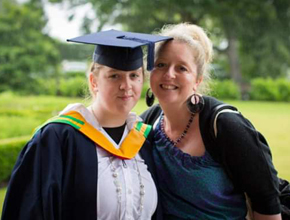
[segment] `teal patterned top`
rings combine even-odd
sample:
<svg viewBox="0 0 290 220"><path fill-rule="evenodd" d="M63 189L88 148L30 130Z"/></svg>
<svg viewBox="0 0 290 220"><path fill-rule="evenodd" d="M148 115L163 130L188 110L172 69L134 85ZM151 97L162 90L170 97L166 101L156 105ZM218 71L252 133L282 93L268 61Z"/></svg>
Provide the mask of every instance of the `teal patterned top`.
<svg viewBox="0 0 290 220"><path fill-rule="evenodd" d="M235 190L233 185L221 166L213 160L209 153L205 152L203 156L199 157L191 156L183 152L169 141L162 131L159 122L156 127L154 139L155 145L153 153L156 164L160 189L161 200L166 220L192 219L205 220L214 220L227 219L232 220L245 219L247 212L246 204L244 194Z"/></svg>

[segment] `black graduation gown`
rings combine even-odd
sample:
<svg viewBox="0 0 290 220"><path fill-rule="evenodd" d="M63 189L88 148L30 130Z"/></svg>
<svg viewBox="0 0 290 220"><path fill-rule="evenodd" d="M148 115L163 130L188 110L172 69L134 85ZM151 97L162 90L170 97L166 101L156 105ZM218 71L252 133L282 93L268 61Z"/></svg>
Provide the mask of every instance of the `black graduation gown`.
<svg viewBox="0 0 290 220"><path fill-rule="evenodd" d="M98 160L94 143L87 137L69 125L56 123L51 123L39 130L27 144L21 152L12 173L3 207L2 220L77 220L81 219L90 220L97 220L97 194ZM152 176L155 182L154 165L150 141L152 134L151 132L139 152L145 161ZM162 217L159 203L155 213L152 219L160 220Z"/></svg>

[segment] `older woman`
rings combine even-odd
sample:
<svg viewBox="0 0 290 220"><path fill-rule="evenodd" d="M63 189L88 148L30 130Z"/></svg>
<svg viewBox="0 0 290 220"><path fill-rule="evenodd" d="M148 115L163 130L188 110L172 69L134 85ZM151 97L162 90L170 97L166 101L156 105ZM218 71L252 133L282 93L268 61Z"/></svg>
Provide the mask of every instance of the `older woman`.
<svg viewBox="0 0 290 220"><path fill-rule="evenodd" d="M247 211L245 193L249 196L252 203L254 220L268 220L281 219L279 198L277 173L272 163L270 151L265 140L241 114L226 113L220 114L217 121L218 133L216 140L211 134L212 126L211 121L213 109L222 103L212 97L198 95L204 93L209 76L208 67L212 59L212 43L201 27L190 24L180 24L165 26L159 34L175 38L173 40L162 43L157 47L154 68L150 76L150 83L153 93L158 99L160 106L155 106L145 112L142 116L146 123L154 124L154 138L155 146L152 151L156 165L165 220L190 219L246 219ZM148 96L148 101L152 103L152 96Z"/></svg>

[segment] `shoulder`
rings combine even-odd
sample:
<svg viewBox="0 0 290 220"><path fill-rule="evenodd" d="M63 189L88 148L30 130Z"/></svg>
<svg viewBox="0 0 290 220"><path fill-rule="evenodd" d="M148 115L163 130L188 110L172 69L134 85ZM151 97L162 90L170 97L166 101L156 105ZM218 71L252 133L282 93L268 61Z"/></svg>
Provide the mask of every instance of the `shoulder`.
<svg viewBox="0 0 290 220"><path fill-rule="evenodd" d="M207 131L209 126L210 126L211 120L215 111L217 107L226 103L224 103L213 97L207 96L203 96L204 102L204 106L203 110L199 113L199 117L201 129L204 130L204 127Z"/></svg>
<svg viewBox="0 0 290 220"><path fill-rule="evenodd" d="M63 147L68 145L68 144L73 142L77 139L82 139L81 137L83 136L78 130L67 124L52 122L54 123L49 123L39 129L34 135L30 141L31 142L37 145L44 146L49 146L47 145L55 146L59 146Z"/></svg>
<svg viewBox="0 0 290 220"><path fill-rule="evenodd" d="M211 138L210 136L211 134L213 117L214 117L213 115L216 108L218 106L225 103L220 101L213 97L207 96L203 96L204 102L204 106L203 110L199 113L199 124L202 136L203 136L203 138L207 140Z"/></svg>
<svg viewBox="0 0 290 220"><path fill-rule="evenodd" d="M210 116L216 108L217 107L220 105L225 104L225 103L213 97L207 96L203 96L204 101L205 105L204 103L204 108L202 112L200 113L201 117Z"/></svg>
<svg viewBox="0 0 290 220"><path fill-rule="evenodd" d="M67 148L68 144L65 144L65 140L69 138L64 138L65 135L63 135L67 129L67 133L71 133L74 131L67 125L52 123L44 126L37 131L33 136L25 145L21 151L16 166L20 166L24 161L33 161L32 157L33 158L40 158L41 155L46 155L45 158L56 157L60 157L62 150L63 149Z"/></svg>
<svg viewBox="0 0 290 220"><path fill-rule="evenodd" d="M78 151L78 154L86 154L88 158L90 154L94 155L95 149L95 143L90 139L76 129L71 126L66 124L56 123L49 123L37 131L33 137L25 146L22 154L26 154L28 152L31 154L38 154L40 153L49 156L53 155L56 157L65 157L70 154L76 154Z"/></svg>
<svg viewBox="0 0 290 220"><path fill-rule="evenodd" d="M239 127L242 125L248 126L249 127L253 127L249 120L243 117L243 115L239 112L237 108L231 105L218 100L212 97L206 96L204 96L205 104L203 111L199 114L200 120L200 125L203 131L206 132L210 131L211 134L214 126L217 124L220 126L227 126L231 128L235 127Z"/></svg>
<svg viewBox="0 0 290 220"><path fill-rule="evenodd" d="M70 135L68 134L73 134L77 133L77 130L68 124L58 123L52 122L54 123L49 123L39 129L34 135L34 137L38 137L53 136L60 138L63 136Z"/></svg>
<svg viewBox="0 0 290 220"><path fill-rule="evenodd" d="M221 131L221 130L234 135L245 135L245 133L250 133L257 132L255 128L250 121L246 118L240 113L236 112L224 112L220 114L219 114L216 120L216 122L218 130L218 134L220 133L219 130Z"/></svg>

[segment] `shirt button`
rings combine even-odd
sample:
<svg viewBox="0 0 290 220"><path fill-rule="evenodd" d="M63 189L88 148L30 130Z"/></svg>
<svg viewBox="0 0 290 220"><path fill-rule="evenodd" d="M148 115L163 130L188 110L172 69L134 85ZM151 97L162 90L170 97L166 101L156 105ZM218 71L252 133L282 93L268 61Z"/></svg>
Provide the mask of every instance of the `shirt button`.
<svg viewBox="0 0 290 220"><path fill-rule="evenodd" d="M131 194L132 192L132 190L130 189L128 189L128 194Z"/></svg>

